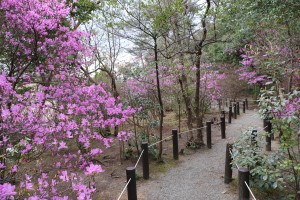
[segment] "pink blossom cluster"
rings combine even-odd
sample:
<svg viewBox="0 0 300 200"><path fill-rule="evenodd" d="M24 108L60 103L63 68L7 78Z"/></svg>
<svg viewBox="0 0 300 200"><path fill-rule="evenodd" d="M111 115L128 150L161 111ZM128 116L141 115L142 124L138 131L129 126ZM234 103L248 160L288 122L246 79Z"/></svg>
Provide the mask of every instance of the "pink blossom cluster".
<svg viewBox="0 0 300 200"><path fill-rule="evenodd" d="M194 81L194 74L197 69L196 66L186 66L179 65L175 66L159 66L160 82L161 87L164 92L169 91L174 91L175 86L178 84L178 78L183 74L190 78L190 80ZM211 69L213 65L204 63L201 66L201 70L203 70L201 81L201 91L211 100L216 100L220 98L221 94L221 89L220 80L224 79L226 75L221 74L217 71ZM149 73L145 76L140 77L136 79L128 79L126 88L129 90L130 94L137 95L143 95L150 94L156 91L156 74L154 70L150 70Z"/></svg>
<svg viewBox="0 0 300 200"><path fill-rule="evenodd" d="M284 107L279 110L274 110L272 111L274 115L278 117L283 118L294 116L296 116L300 117L300 98L298 97L295 98L290 100L289 100L285 103Z"/></svg>
<svg viewBox="0 0 300 200"><path fill-rule="evenodd" d="M215 71L209 70L204 73L200 80L200 88L202 92L209 100L216 101L221 98L222 95L221 90L222 88L221 83L220 81L226 78L225 74L222 74L217 71Z"/></svg>
<svg viewBox="0 0 300 200"><path fill-rule="evenodd" d="M246 54L242 54L241 57L243 58L241 62L242 66L237 72L239 73L239 80L243 80L247 82L247 83L251 85L259 83L265 83L268 79L266 75L260 75L255 71L253 70L256 65L256 64L253 57L251 55L247 55L247 52ZM244 48L242 51L246 51Z"/></svg>
<svg viewBox="0 0 300 200"><path fill-rule="evenodd" d="M6 93L2 93L1 110L1 129L3 140L0 144L1 148L15 148L17 147L22 156L33 156L39 153L38 149L42 149L51 151L53 156L57 156L59 160L55 166L59 169L63 167L71 170L72 168L87 169L87 176L92 172L90 168L95 166L89 164L89 160L93 158L103 151L99 149L92 149L84 153L80 150L75 153L71 154L65 151L75 138L87 151L91 146L91 141L97 141L102 142L104 146L109 147L113 139L107 138L103 138L98 132L105 127L114 127L126 121L136 110L129 107L124 109L122 104L117 104L114 98L99 85L93 85L87 86L83 81L82 83L73 77L68 77L66 82L60 82L59 84L48 87L40 86L37 92L25 92L24 95L14 95L14 102L10 104L7 100L13 97L7 94L14 94L13 91ZM26 175L26 181L23 187L27 190L33 190L33 184ZM1 81L0 91L7 91L12 86L6 87L2 86L11 84L7 81ZM131 134L121 135L119 139L128 140ZM70 181L66 173L59 181ZM11 156L9 152L1 156L9 157ZM41 194L45 192L41 187L39 193ZM94 170L95 174L103 170ZM20 133L17 140L15 133ZM10 170L16 171L15 167ZM25 138L31 138L29 141ZM86 166L90 166L88 170Z"/></svg>
<svg viewBox="0 0 300 200"><path fill-rule="evenodd" d="M84 52L87 53L87 50L80 40L86 34L76 30L72 30L67 26L62 24L62 19L67 18L72 7L66 5L66 1L50 0L45 1L37 0L4 0L0 2L0 10L3 12L6 23L0 23L2 33L4 33L4 49L8 51L12 50L15 51L13 56L14 62L14 71L22 70L24 67L28 67L35 60L39 58L43 58L42 62L36 63L35 70L41 74L45 74L60 68L62 67L66 70L68 65L73 64L80 52ZM23 74L19 74L20 78L32 78L28 72Z"/></svg>
<svg viewBox="0 0 300 200"><path fill-rule="evenodd" d="M156 90L157 81L156 80L156 74L155 69L152 69L148 71L148 73L144 76L128 79L126 82L126 88L122 89L127 90L133 95L141 95L143 96ZM169 66L159 66L159 70L160 86L162 88L166 88L171 87L175 84L176 80L176 77L174 80L174 68Z"/></svg>
<svg viewBox="0 0 300 200"><path fill-rule="evenodd" d="M126 131L123 131L119 132L117 136L120 141L127 141L132 135L133 137L133 133L131 132Z"/></svg>
<svg viewBox="0 0 300 200"><path fill-rule="evenodd" d="M16 196L15 187L15 186L9 183L3 183L5 184L0 184L0 199L8 199L14 196L15 194Z"/></svg>
<svg viewBox="0 0 300 200"><path fill-rule="evenodd" d="M86 175L93 175L97 173L103 172L104 171L101 166L102 165L96 165L92 163L90 165L86 167L85 174Z"/></svg>
<svg viewBox="0 0 300 200"><path fill-rule="evenodd" d="M267 80L267 76L263 75L258 75L255 71L247 72L249 71L244 71L239 74L239 80L243 80L247 82L249 84L254 85L252 84L262 83L266 81Z"/></svg>

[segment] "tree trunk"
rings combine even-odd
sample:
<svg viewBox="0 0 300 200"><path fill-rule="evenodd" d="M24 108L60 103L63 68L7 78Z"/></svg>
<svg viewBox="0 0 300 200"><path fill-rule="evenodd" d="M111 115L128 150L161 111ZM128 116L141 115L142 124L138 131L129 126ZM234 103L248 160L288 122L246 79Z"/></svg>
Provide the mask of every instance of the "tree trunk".
<svg viewBox="0 0 300 200"><path fill-rule="evenodd" d="M177 97L178 107L178 133L182 132L181 131L181 102L179 97ZM181 138L181 134L179 134L179 138Z"/></svg>
<svg viewBox="0 0 300 200"><path fill-rule="evenodd" d="M200 129L203 125L203 118L204 112L203 114L204 109L200 114L200 83L201 73L200 68L202 52L202 49L207 36L206 18L207 18L211 5L210 0L206 0L207 6L205 12L201 21L201 23L203 31L202 37L198 44L196 46L196 52L197 50L196 59L196 81L195 100L195 112L197 124L197 129L198 127L197 134L197 141L196 141L199 145L203 145L204 144L203 139L202 129Z"/></svg>
<svg viewBox="0 0 300 200"><path fill-rule="evenodd" d="M188 86L186 74L183 71L180 76L179 81L181 91L183 99L185 104L187 117L187 126L189 130L192 130L193 127L192 122L193 117L192 108L191 98L188 93ZM176 19L175 21L175 25L176 29L174 31L175 34L178 39L178 44L180 48L183 46L182 43L180 32L178 31L180 28ZM181 52L179 55L179 59L180 65L182 65L184 69L184 54ZM189 141L193 140L193 132L190 132L188 140Z"/></svg>
<svg viewBox="0 0 300 200"><path fill-rule="evenodd" d="M197 54L196 67L197 68L196 73L196 82L195 99L195 111L197 127L197 138L196 142L198 145L202 145L204 144L203 139L202 129L199 128L203 126L203 118L201 113L200 112L200 81L201 75L200 64L202 52L200 49L199 54Z"/></svg>
<svg viewBox="0 0 300 200"><path fill-rule="evenodd" d="M187 79L185 74L182 74L180 79L179 80L181 90L182 94L186 109L187 117L187 125L189 130L192 130L193 126L192 125L192 121L193 115L192 111L191 100L187 93ZM187 140L193 140L193 135L191 132L190 138Z"/></svg>
<svg viewBox="0 0 300 200"><path fill-rule="evenodd" d="M158 38L154 37L154 50L155 62L156 74L157 90L159 105L159 116L160 120L159 129L160 140L162 140L163 135L163 119L164 115L163 104L161 92L160 83L159 75L158 60L158 54L157 39ZM160 142L159 145L159 151L158 160L160 161L162 158L162 142Z"/></svg>
<svg viewBox="0 0 300 200"><path fill-rule="evenodd" d="M119 92L118 94L116 83L115 78L113 74L110 74L111 80L112 90L114 98L117 100L118 96L119 98ZM116 127L115 125L114 130L114 136L117 137L118 131L119 130L117 125Z"/></svg>

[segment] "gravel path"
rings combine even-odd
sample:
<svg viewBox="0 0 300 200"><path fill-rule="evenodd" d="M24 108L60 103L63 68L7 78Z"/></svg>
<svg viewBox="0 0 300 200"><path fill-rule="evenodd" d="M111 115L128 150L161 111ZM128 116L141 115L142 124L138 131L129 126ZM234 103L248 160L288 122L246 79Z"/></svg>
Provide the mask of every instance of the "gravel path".
<svg viewBox="0 0 300 200"><path fill-rule="evenodd" d="M253 110L247 110L246 114L241 113L236 120L234 118L231 124L227 124L226 131L226 139L221 139L220 134L220 130L216 128L212 130L213 139L212 137L213 146L211 150L206 148L198 151L192 155L186 156L181 156L180 159L182 162L167 172L159 176L144 182L138 186L138 199L141 200L229 200L238 199L237 192L230 190L230 186L224 184L224 168L226 143L231 142L250 126L257 127L259 133L262 129L262 121L259 117L257 111ZM234 176L236 176L237 170L234 170Z"/></svg>

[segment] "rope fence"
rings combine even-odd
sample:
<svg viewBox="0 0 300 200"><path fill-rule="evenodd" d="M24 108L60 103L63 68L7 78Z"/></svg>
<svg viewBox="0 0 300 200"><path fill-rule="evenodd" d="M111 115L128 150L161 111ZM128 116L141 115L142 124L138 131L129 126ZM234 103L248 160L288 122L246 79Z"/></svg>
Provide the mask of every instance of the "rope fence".
<svg viewBox="0 0 300 200"><path fill-rule="evenodd" d="M165 137L165 138L154 143L148 146L151 147L162 142L167 140L167 139L172 137L172 135L171 135L167 137Z"/></svg>
<svg viewBox="0 0 300 200"><path fill-rule="evenodd" d="M248 102L259 102L259 100L247 99ZM236 99L236 101L245 101L245 99Z"/></svg>
<svg viewBox="0 0 300 200"><path fill-rule="evenodd" d="M232 160L234 157L231 149L229 149L229 152L231 156L231 163L232 161ZM237 163L234 163L236 166L239 171L239 167Z"/></svg>
<svg viewBox="0 0 300 200"><path fill-rule="evenodd" d="M131 177L127 182L125 186L122 191L117 200L121 200L120 199L128 186L129 182L130 184L131 179Z"/></svg>
<svg viewBox="0 0 300 200"><path fill-rule="evenodd" d="M206 128L206 126L202 126L204 127L201 127L189 130L185 131L179 133L180 135L194 131L199 130L205 128Z"/></svg>
<svg viewBox="0 0 300 200"><path fill-rule="evenodd" d="M178 133L180 135L191 132L201 129L207 128L207 126L203 126L203 127L193 129L185 131ZM173 137L173 135L169 135L171 136L168 136L164 138L163 139L156 142L148 146L151 147L155 145L160 143L161 142L165 141L169 138ZM214 125L218 125L222 123L220 122L216 124L211 124Z"/></svg>
<svg viewBox="0 0 300 200"><path fill-rule="evenodd" d="M246 181L244 181L245 184L250 193L254 200L256 200L256 199L252 191L248 185Z"/></svg>
<svg viewBox="0 0 300 200"><path fill-rule="evenodd" d="M136 168L144 152L144 150L141 151L143 152L141 152L139 157L135 165L135 169Z"/></svg>
<svg viewBox="0 0 300 200"><path fill-rule="evenodd" d="M162 142L168 140L166 139L172 138L173 144L173 160L179 160L178 141L178 136L184 134L188 133L202 129L206 129L206 145L210 150L212 147L211 139L212 141L211 132L212 126L222 127L217 130L221 130L221 138L224 139L226 138L226 125L225 118L228 114L228 123L231 124L231 118L237 119L237 115L240 115L239 101L233 104L233 107L230 101L228 111L222 110L221 113L220 121L214 124L213 121L207 121L205 126L184 131L178 133L177 129L172 129L172 134L164 138L149 145L147 142L142 142L142 150L134 166L135 167L127 167L126 170L127 181L125 186L119 196L118 200L121 198L127 187L128 200L137 200L136 179L136 169L140 161L142 160L143 178L145 179L149 179L149 148ZM233 156L231 144L227 144L226 149L225 175L225 183L229 183L232 179L232 160ZM249 182L249 170L238 166L238 164L234 163L239 171L244 170L248 173L248 179L242 182L247 185L247 191L250 191L252 196L256 200L250 188L247 183ZM243 113L245 113L245 110L248 109L248 102L246 98L243 102ZM268 131L270 127L270 123L265 125L266 122L264 120L264 130ZM249 116L252 117L257 117L257 114ZM226 100L226 107L228 102ZM256 134L253 135L256 137Z"/></svg>

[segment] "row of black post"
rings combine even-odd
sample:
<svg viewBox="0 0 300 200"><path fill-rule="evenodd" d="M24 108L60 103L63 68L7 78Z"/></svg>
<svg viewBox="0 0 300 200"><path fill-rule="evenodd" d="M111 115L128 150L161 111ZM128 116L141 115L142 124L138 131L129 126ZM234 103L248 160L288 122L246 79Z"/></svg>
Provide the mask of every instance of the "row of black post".
<svg viewBox="0 0 300 200"><path fill-rule="evenodd" d="M249 176L250 174L248 169L244 168L239 168L239 174L238 172L239 182L239 200L243 199L244 200L249 199L249 192L247 188L245 184L245 180L248 185L249 185ZM232 144L227 143L226 147L225 158L225 172L224 181L227 185L228 184L233 180L232 177L232 154L231 156L232 150ZM230 100L229 107L228 119L228 123L231 123L232 119L232 118L237 119L237 115L240 115L240 103L235 101ZM248 102L247 97L242 103L242 107L243 113L245 113L247 108L248 111ZM246 187L247 191L243 189Z"/></svg>
<svg viewBox="0 0 300 200"><path fill-rule="evenodd" d="M237 119L237 115L240 115L240 103L235 101L230 100L229 107L228 119L228 123L231 123L232 119L232 117L235 119ZM244 114L248 108L248 102L247 97L242 103L242 108Z"/></svg>
<svg viewBox="0 0 300 200"><path fill-rule="evenodd" d="M127 183L130 179L130 181L127 187L128 200L137 200L137 196L136 179L136 168L134 167L127 167L126 170ZM142 154L143 177L145 180L149 179L149 147L147 142L143 142L142 144L143 156ZM173 129L172 131L173 151L173 158L174 160L178 160L179 159L178 142L178 131L177 129Z"/></svg>
<svg viewBox="0 0 300 200"><path fill-rule="evenodd" d="M128 200L135 200L137 199L136 178L136 171L135 167L127 167L126 169L127 183L130 179L130 181L127 187ZM147 142L143 142L142 145L143 154L142 156L143 174L143 178L147 180L148 178L149 180L149 147ZM178 142L178 131L175 129L172 130L173 151L173 157L174 161L179 159ZM206 124L207 142L207 146L210 150L212 147L211 134L211 130L212 122L207 120ZM222 139L225 139L225 127L226 129L225 122L225 118L224 113L222 113L220 126L221 124L221 135Z"/></svg>
<svg viewBox="0 0 300 200"><path fill-rule="evenodd" d="M249 200L250 198L250 192L247 187L245 183L245 182L249 185L250 176L250 172L248 168L241 167L239 168L238 169L238 184L239 196L239 200ZM231 154L232 148L232 144L227 143L226 148L225 168L225 170L224 182L227 184L228 184L233 180L232 175L232 158Z"/></svg>
<svg viewBox="0 0 300 200"><path fill-rule="evenodd" d="M128 196L128 200L137 200L136 178L136 168L134 167L127 167L126 169L127 183L130 179L130 181L127 187ZM142 145L143 153L142 157L143 169L143 178L147 180L148 179L149 179L149 147L147 142L143 142ZM235 102L230 101L229 112L228 123L231 123L232 113L235 120L237 117L237 115L240 115L239 102ZM179 159L178 143L178 131L175 129L172 130L173 152L173 157L174 161ZM210 150L212 148L211 131L212 122L207 120L206 124L207 142L207 146ZM221 134L221 138L224 139L226 138L226 134L225 111L222 111L220 119ZM248 102L246 98L244 102L243 100L243 113L245 113L245 110L248 109ZM234 112L232 112L232 105L233 103Z"/></svg>

